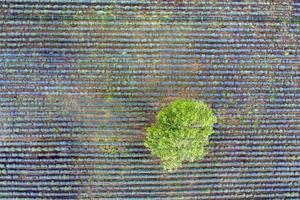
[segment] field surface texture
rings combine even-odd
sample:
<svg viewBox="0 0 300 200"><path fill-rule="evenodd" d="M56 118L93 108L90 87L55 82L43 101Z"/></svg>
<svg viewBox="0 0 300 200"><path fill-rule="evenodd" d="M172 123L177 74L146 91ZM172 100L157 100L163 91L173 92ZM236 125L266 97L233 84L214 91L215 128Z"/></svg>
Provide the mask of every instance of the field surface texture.
<svg viewBox="0 0 300 200"><path fill-rule="evenodd" d="M87 199L121 199L221 200L244 199L300 199L300 56L299 52L300 14L300 1L290 0L137 0L0 0L0 199L4 200ZM186 161L178 171L168 173L162 169L159 159L153 156L144 146L145 130L154 120L155 113L164 105L178 98L190 98L206 102L214 111L219 121L214 126L215 134L211 136L207 154L204 159L190 163Z"/></svg>

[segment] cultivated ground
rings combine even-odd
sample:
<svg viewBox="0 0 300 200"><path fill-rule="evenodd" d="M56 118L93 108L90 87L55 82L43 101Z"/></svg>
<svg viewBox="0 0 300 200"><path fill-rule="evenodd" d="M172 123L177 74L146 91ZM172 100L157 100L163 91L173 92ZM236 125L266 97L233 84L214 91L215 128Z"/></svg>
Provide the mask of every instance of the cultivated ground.
<svg viewBox="0 0 300 200"><path fill-rule="evenodd" d="M300 199L300 193L300 86L299 34L300 30L300 1L250 0L161 1L99 0L95 1L19 0L0 1L0 199L215 199ZM192 163L185 163L183 168L173 173L166 173L162 169L157 158L153 157L143 145L145 134L144 128L152 122L154 114L161 106L177 98L193 98L207 102L214 110L218 119L206 159Z"/></svg>

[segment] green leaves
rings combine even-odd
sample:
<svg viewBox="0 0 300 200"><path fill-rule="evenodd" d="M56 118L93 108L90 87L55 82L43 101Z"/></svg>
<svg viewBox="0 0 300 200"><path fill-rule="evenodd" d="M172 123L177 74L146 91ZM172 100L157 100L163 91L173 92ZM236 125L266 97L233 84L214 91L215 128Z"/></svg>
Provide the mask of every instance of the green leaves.
<svg viewBox="0 0 300 200"><path fill-rule="evenodd" d="M209 142L208 138L213 132L213 124L217 122L216 118L213 114L211 109L204 103L186 99L179 99L164 107L161 110L156 117L156 122L146 129L147 133L147 137L144 145L149 148L152 154L159 157L162 161L164 169L169 171L173 171L181 167L182 161L192 161L204 157L206 152L205 147Z"/></svg>

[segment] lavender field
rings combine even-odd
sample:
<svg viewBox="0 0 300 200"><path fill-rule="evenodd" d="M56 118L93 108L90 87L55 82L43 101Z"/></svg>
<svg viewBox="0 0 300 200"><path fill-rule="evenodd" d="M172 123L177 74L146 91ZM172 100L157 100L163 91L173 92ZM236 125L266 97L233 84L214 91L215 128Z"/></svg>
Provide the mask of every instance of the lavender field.
<svg viewBox="0 0 300 200"><path fill-rule="evenodd" d="M120 0L0 0L0 200L79 199L128 199L221 200L244 199L300 199L300 3L294 0ZM155 114L161 106L177 98L191 98L206 102L213 110L218 119L206 157L193 163L185 162L182 168L170 174L162 169L159 159L151 155L144 145L146 127L152 123Z"/></svg>

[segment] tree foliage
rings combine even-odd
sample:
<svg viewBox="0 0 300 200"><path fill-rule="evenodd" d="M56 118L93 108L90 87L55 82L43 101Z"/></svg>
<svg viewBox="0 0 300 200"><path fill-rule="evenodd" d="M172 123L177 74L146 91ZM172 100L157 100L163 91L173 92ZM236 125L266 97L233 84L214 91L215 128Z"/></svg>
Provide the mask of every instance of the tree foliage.
<svg viewBox="0 0 300 200"><path fill-rule="evenodd" d="M212 111L205 103L186 99L179 99L162 108L156 115L155 123L146 129L147 131L147 137L144 145L149 148L152 154L160 158L162 162L164 169L169 171L173 171L181 167L182 161L193 161L196 159L202 158L206 153L205 148L209 141L208 137L213 133L213 125L217 120Z"/></svg>

